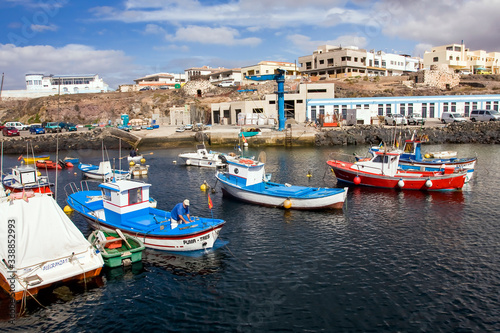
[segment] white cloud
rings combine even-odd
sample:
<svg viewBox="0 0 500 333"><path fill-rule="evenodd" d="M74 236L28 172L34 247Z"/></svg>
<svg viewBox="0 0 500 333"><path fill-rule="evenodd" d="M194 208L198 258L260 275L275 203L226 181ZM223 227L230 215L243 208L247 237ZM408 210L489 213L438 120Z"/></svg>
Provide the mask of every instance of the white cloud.
<svg viewBox="0 0 500 333"><path fill-rule="evenodd" d="M50 25L40 25L32 24L31 27L32 30L37 32L52 31L57 31L58 29L58 27L52 24Z"/></svg>
<svg viewBox="0 0 500 333"><path fill-rule="evenodd" d="M260 39L255 37L238 39L239 35L238 30L225 27L215 28L199 26L188 26L184 28L179 28L174 35L166 35L166 39L171 41L192 42L204 44L233 45L244 45L253 46L258 45L261 41Z"/></svg>
<svg viewBox="0 0 500 333"><path fill-rule="evenodd" d="M88 46L75 44L71 44L58 48L52 46L44 45L29 46L19 47L12 44L0 44L0 68L5 68L5 77L4 90L17 89L25 89L25 74L31 73L54 74L99 74L110 87L115 88L120 84L131 83L133 79L141 75L136 72L138 70L137 66L131 64L131 58L125 55L123 51L117 50L97 50Z"/></svg>
<svg viewBox="0 0 500 333"><path fill-rule="evenodd" d="M311 38L304 35L296 34L287 36L287 38L296 48L300 50L306 54L310 54L320 46L322 45L343 46L356 46L363 49L366 45L366 39L367 38L353 35L347 35L341 36L333 40L311 40Z"/></svg>
<svg viewBox="0 0 500 333"><path fill-rule="evenodd" d="M144 33L149 34L164 34L167 32L161 26L154 24L147 24L145 28Z"/></svg>

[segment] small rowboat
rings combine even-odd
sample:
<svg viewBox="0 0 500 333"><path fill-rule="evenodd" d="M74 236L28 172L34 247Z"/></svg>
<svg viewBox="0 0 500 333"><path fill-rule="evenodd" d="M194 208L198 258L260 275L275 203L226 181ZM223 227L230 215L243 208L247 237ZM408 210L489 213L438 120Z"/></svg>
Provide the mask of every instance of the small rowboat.
<svg viewBox="0 0 500 333"><path fill-rule="evenodd" d="M107 232L100 230L96 230L89 235L88 240L101 254L103 258L105 266L112 268L122 266L127 266L142 260L142 253L145 248L143 243L138 239L129 235L125 236L119 229L115 232Z"/></svg>
<svg viewBox="0 0 500 333"><path fill-rule="evenodd" d="M35 164L36 161L41 160L49 160L50 156L48 155L40 155L38 156L23 158L25 164Z"/></svg>
<svg viewBox="0 0 500 333"><path fill-rule="evenodd" d="M36 167L40 169L56 169L61 170L62 168L62 166L58 163L54 162L50 160L37 160L36 163Z"/></svg>

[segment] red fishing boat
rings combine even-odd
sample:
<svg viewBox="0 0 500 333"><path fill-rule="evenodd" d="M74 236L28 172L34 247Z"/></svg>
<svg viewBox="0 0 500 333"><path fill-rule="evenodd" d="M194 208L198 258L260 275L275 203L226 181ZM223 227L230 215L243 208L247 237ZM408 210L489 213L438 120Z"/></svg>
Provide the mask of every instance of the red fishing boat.
<svg viewBox="0 0 500 333"><path fill-rule="evenodd" d="M399 152L373 151L373 156L370 158L361 159L353 163L337 160L330 160L326 162L330 167L339 181L351 184L375 187L411 190L439 191L446 190L458 190L462 188L466 179L467 171L457 170L453 167L446 167L442 170L434 171L402 170L398 166L400 156Z"/></svg>
<svg viewBox="0 0 500 333"><path fill-rule="evenodd" d="M19 192L33 190L31 191L42 193L52 193L51 188L54 184L50 183L48 177L44 176L39 176L39 174L35 168L31 166L27 165L23 165L13 168L11 173L4 176L2 182L6 190L13 192Z"/></svg>

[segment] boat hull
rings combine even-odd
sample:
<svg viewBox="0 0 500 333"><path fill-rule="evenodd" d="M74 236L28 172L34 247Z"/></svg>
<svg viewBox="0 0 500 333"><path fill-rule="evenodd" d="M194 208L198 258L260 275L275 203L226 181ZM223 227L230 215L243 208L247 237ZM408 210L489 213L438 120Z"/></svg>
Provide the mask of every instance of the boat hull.
<svg viewBox="0 0 500 333"><path fill-rule="evenodd" d="M400 167L404 170L409 170L426 171L435 172L439 171L443 169L443 165L446 167L453 167L457 170L463 169L467 171L466 182L468 182L473 178L474 169L477 159L470 159L466 162L460 161L443 160L427 161L418 161L402 159L400 157L399 163Z"/></svg>
<svg viewBox="0 0 500 333"><path fill-rule="evenodd" d="M214 155L213 157L204 158L200 158L194 155L197 155L195 154L192 155L188 154L180 154L179 157L183 160L186 165L189 165L201 167L215 168L224 166L224 164L218 157L218 155Z"/></svg>
<svg viewBox="0 0 500 333"><path fill-rule="evenodd" d="M25 164L34 164L39 160L47 160L51 157L48 155L42 155L38 156L25 158L23 158Z"/></svg>
<svg viewBox="0 0 500 333"><path fill-rule="evenodd" d="M187 235L179 236L157 235L153 235L143 232L123 229L118 226L109 225L103 221L84 215L84 216L91 227L97 230L101 229L108 232L112 232L119 228L125 235L138 238L143 243L145 247L160 250L178 252L197 251L212 248L224 224L222 224L210 229ZM164 228L170 228L170 225L166 224ZM183 228L185 225L179 225L178 228Z"/></svg>
<svg viewBox="0 0 500 333"><path fill-rule="evenodd" d="M334 160L327 162L335 174L336 178L340 181L350 184L374 187L408 190L440 191L449 190L458 190L462 188L465 182L466 172L462 172L439 176L430 176L432 175L419 176L412 174L401 173L394 176L385 176L378 174L369 173L356 170L350 168L352 163Z"/></svg>
<svg viewBox="0 0 500 333"><path fill-rule="evenodd" d="M289 200L288 204L291 204L290 209L303 210L334 209L342 209L347 195L347 188L342 189L338 189L337 193L331 195L314 198L305 198L282 195L282 196L261 193L236 186L225 180L218 175L217 178L220 182L223 193L225 196L229 196L244 202L270 207L278 207L285 208L285 201Z"/></svg>
<svg viewBox="0 0 500 333"><path fill-rule="evenodd" d="M13 280L10 275L4 268L0 269L0 286L17 301L21 301L25 295L35 295L41 290L52 286L57 283L92 278L99 275L103 266L103 261L101 256L96 254L94 249L89 247L86 252L75 255L75 260L70 260L67 258L44 262L41 269L36 270L36 274L41 278L41 282L26 283L27 285L19 283L19 280L24 280L24 276L33 276L31 267L16 272L18 277L14 283L14 292L11 291L11 285Z"/></svg>

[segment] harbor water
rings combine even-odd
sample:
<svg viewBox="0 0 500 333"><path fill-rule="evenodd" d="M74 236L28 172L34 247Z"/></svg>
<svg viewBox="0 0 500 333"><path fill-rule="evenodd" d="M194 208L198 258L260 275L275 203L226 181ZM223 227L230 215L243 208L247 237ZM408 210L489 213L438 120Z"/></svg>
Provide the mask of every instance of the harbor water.
<svg viewBox="0 0 500 333"><path fill-rule="evenodd" d="M176 149L144 151L150 174L142 180L152 184L151 194L158 202L159 209L171 210L176 203L188 198L192 215L221 217L226 223L217 242L217 248L198 255L182 255L146 249L142 264L110 270L105 268L101 277L84 285L76 283L58 286L40 294L35 301L29 301L25 313L9 323L9 298L3 292L0 301L0 332L126 332L148 330L187 332L485 332L500 331L500 237L498 199L500 192L500 145L423 145L423 151L456 150L460 157L479 157L473 179L462 191L442 192L399 191L351 187L343 210L310 212L261 207L223 198L220 186L215 183L214 170L183 165L176 155L190 149ZM272 173L273 181L297 185L337 187L335 177L326 165L328 158L350 159L354 154L366 155L368 146L347 146L343 147L279 148L248 149L244 154L258 156L261 150L267 152L266 171ZM57 178L58 204L65 206L64 184L82 181L77 167L60 171ZM103 158L100 151L69 152L83 163L97 163ZM69 216L86 236L91 231L83 218L74 213ZM112 165L127 167L126 159L118 160L118 151L108 151ZM18 163L17 156L4 156L4 172ZM199 190L205 180L216 189L215 193ZM212 212L208 208L208 192L214 206ZM55 171L49 172L51 180L55 182Z"/></svg>

